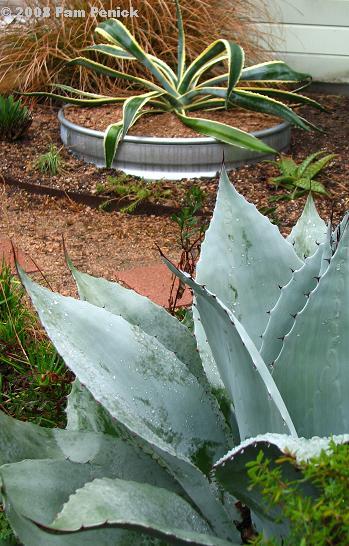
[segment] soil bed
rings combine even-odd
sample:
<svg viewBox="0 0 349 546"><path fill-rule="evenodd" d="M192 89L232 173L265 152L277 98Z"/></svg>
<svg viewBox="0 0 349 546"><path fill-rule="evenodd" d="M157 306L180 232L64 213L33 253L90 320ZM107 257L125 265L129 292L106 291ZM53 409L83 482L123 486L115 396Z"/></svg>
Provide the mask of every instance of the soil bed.
<svg viewBox="0 0 349 546"><path fill-rule="evenodd" d="M140 136L150 136L168 138L179 137L183 138L194 137L202 137L203 135L196 132L182 124L178 118L172 113L164 113L162 114L149 114L142 116L128 132L129 135ZM263 114L245 111L238 109L233 109L228 111L200 111L190 113L190 117L197 118L203 118L228 124L248 132L256 131L274 126L282 122L282 120L273 116L267 116ZM65 116L69 121L87 128L103 131L111 124L122 120L122 107L106 105L98 108L81 108L73 106L66 109Z"/></svg>
<svg viewBox="0 0 349 546"><path fill-rule="evenodd" d="M159 244L170 258L177 258L180 251L177 225L166 216L160 217L153 215L129 215L118 212L108 213L92 209L69 200L31 195L6 184L0 195L0 234L12 236L18 247L25 251L39 263L54 288L65 293L75 293L74 286L64 262L61 239L63 234L72 257L78 266L94 274L116 279L118 270L152 264L159 259L155 244ZM96 193L96 184L106 182L108 175L116 175L115 171L99 170L70 156L66 150L62 149L62 155L66 163L64 173L51 178L34 170L33 163L39 154L46 152L50 142L60 146L57 117L57 109L41 106L34 110L34 121L26 139L12 144L0 143L0 173L5 181L7 175L21 180L68 190ZM325 129L326 133L308 133L298 130L293 130L291 154L298 163L308 155L321 149L328 153L336 153L337 157L322 179L332 198L315 197L317 206L323 218L329 219L333 208L335 223L349 207L349 128L348 123L349 97L321 96L317 99L329 107L329 114L304 108L300 111L303 116ZM278 170L268 163L243 167L230 173L230 178L239 192L259 207L270 207L269 198L283 194L284 190L277 190L267 183L269 177L278 175ZM186 190L195 184L208 194L203 212L209 219L216 199L217 178L162 183L162 189L169 189L172 193L160 202L169 206L180 206ZM304 205L305 197L294 201L282 201L275 203L273 215L283 234L287 234L300 214Z"/></svg>

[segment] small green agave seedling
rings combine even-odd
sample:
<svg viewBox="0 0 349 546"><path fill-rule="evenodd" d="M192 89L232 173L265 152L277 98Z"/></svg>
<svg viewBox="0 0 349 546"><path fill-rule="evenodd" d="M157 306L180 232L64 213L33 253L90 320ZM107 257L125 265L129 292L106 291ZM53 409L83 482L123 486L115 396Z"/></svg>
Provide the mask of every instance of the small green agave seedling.
<svg viewBox="0 0 349 546"><path fill-rule="evenodd" d="M21 137L26 131L32 123L32 116L30 110L25 106L24 106L20 100L16 101L13 96L5 97L0 96L0 141L13 141Z"/></svg>
<svg viewBox="0 0 349 546"><path fill-rule="evenodd" d="M290 83L305 81L309 83L311 77L307 74L295 72L282 61L272 61L244 68L244 50L233 41L222 39L215 41L187 66L184 29L179 0L175 0L177 11L178 41L178 64L176 72L162 60L147 53L136 40L121 21L114 19L105 20L96 27L96 34L106 42L90 46L87 50L110 58L141 62L149 71L154 79L148 80L130 75L85 57L79 57L70 61L71 65L83 66L105 76L125 79L148 91L128 98L122 97L110 97L81 91L65 85L56 85L55 87L73 96L62 97L56 94L49 94L49 96L77 105L94 106L105 104L123 104L123 119L109 126L105 133L104 145L106 166L111 167L119 143L133 125L143 114L150 113L173 112L183 124L198 132L228 144L270 154L276 152L262 141L250 134L226 124L202 118L190 117L190 113L199 110L220 110L236 107L278 116L295 125L306 130L311 130L314 126L294 112L291 108L280 101L284 100L294 105L307 104L316 108L323 109L317 102L300 94L287 91L275 86L277 82ZM221 65L225 63L227 70L224 74L212 77L211 70ZM35 95L47 95L46 93L35 93Z"/></svg>
<svg viewBox="0 0 349 546"><path fill-rule="evenodd" d="M276 228L236 191L223 170L214 214L205 238L195 280L164 259L170 269L194 291L195 338L186 326L148 299L111 282L82 273L68 261L82 300L64 297L36 284L20 269L21 278L51 340L76 378L67 405L67 430L47 429L0 414L0 478L2 499L11 525L24 546L99 546L162 544L170 543L203 546L236 546L242 542L234 522L239 522L237 499L249 507L256 530L273 535L280 545L287 537L289 523L282 515L282 507L269 508L257 487L250 489L246 465L262 451L272 462L286 453L302 462L328 448L331 436L336 443L349 442L349 369L348 365L349 343L349 228L347 215L334 231L319 218L310 194L305 210L287 241ZM318 490L304 480L293 464L284 465L287 480L299 480L306 496L316 499Z"/></svg>
<svg viewBox="0 0 349 546"><path fill-rule="evenodd" d="M280 186L285 188L291 192L287 198L293 199L310 192L328 195L324 185L315 177L322 171L323 171L336 156L335 154L330 154L324 155L324 151L319 151L308 156L302 163L298 164L290 157L283 156L277 161L268 161L279 169L281 175L269 179L269 183L274 185L278 188Z"/></svg>

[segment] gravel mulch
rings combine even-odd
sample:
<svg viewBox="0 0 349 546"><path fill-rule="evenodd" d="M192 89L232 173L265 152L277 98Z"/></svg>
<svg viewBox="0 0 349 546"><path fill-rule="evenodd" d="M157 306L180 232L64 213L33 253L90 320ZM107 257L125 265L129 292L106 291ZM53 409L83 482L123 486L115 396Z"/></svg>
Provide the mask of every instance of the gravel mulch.
<svg viewBox="0 0 349 546"><path fill-rule="evenodd" d="M148 114L140 118L130 129L128 135L163 137L166 138L177 138L201 137L204 136L185 126L173 113L164 113L155 115ZM254 112L250 112L239 109L229 110L230 111L215 110L204 112L203 111L191 112L189 117L196 118L203 118L220 122L232 125L242 130L251 132L261 130L279 124L282 120L276 117ZM97 108L81 108L74 106L65 109L65 115L67 119L76 124L95 130L105 131L110 124L115 123L122 120L123 110L122 106L107 105Z"/></svg>
<svg viewBox="0 0 349 546"><path fill-rule="evenodd" d="M12 237L18 246L39 263L54 288L67 294L75 292L65 265L62 252L62 234L75 264L91 273L115 279L119 270L153 264L159 257L154 243L159 244L170 257L176 258L180 252L177 227L169 217L150 215L128 215L117 212L106 213L68 200L28 194L4 183L0 195L0 234ZM34 112L34 121L27 137L20 142L12 144L0 143L0 174L4 180L9 176L16 179L68 190L96 193L96 184L107 181L107 176L116 172L97 169L73 158L66 150L62 149L62 155L65 161L64 172L59 176L50 178L35 171L33 164L38 155L47 151L49 142L61 146L56 115L57 109L39 105ZM303 116L325 129L325 133L308 133L298 130L293 130L291 154L296 161L302 161L308 154L321 150L338 155L327 171L323 181L331 195L331 199L316 197L316 203L323 218L329 218L333 209L335 222L349 206L349 97L325 96L316 97L330 109L328 114L302 107ZM267 184L268 177L279 174L271 164L263 163L258 165L245 166L229 174L230 178L241 193L260 208L269 206L269 198L281 193ZM213 209L217 187L217 178L174 182L166 182L164 188L171 188L171 194L164 204L171 206L179 206L186 190L194 184L198 185L208 194L203 212L209 217ZM274 216L284 234L288 233L302 210L305 198L292 201L282 201L275 204Z"/></svg>

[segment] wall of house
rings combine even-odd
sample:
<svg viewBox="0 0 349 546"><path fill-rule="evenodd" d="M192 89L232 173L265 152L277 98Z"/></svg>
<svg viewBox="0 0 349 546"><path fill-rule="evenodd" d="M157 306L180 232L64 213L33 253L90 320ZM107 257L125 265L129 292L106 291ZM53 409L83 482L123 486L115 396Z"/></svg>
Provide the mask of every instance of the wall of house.
<svg viewBox="0 0 349 546"><path fill-rule="evenodd" d="M268 40L266 47L274 52L274 57L283 59L295 69L310 73L316 81L349 83L349 0L264 0L267 7L266 14L256 20L256 27L267 36L271 34L272 40Z"/></svg>

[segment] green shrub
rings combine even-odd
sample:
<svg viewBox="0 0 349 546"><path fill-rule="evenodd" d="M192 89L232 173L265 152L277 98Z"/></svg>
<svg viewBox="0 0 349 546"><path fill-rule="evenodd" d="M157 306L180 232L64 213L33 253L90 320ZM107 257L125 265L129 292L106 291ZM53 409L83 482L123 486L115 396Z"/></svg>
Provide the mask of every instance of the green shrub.
<svg viewBox="0 0 349 546"><path fill-rule="evenodd" d="M13 141L19 139L28 129L32 122L32 116L30 110L19 100L16 101L13 96L6 97L0 96L0 141Z"/></svg>
<svg viewBox="0 0 349 546"><path fill-rule="evenodd" d="M322 451L320 455L300 464L296 462L291 456L285 456L274 462L269 459L261 452L256 460L247 464L249 476L251 480L251 486L260 489L267 505L281 507L283 515L289 520L290 533L283 545L288 546L348 546L349 540L349 444L339 445L331 442L328 451ZM299 481L292 481L283 475L282 467L285 463L293 465L297 472L301 472L303 476L302 488ZM318 491L317 499L305 495L303 488L305 483L311 483ZM250 543L257 545L273 546L279 543L272 539L268 540L261 536Z"/></svg>

